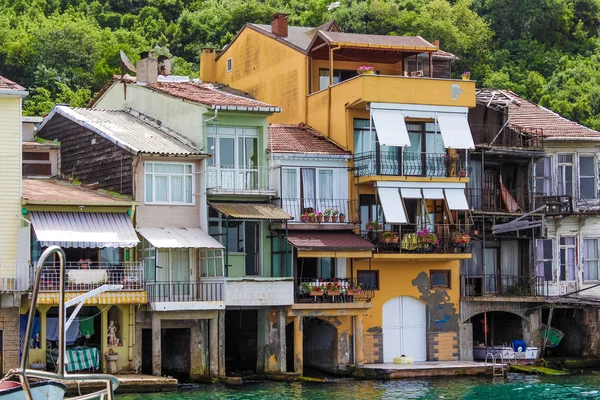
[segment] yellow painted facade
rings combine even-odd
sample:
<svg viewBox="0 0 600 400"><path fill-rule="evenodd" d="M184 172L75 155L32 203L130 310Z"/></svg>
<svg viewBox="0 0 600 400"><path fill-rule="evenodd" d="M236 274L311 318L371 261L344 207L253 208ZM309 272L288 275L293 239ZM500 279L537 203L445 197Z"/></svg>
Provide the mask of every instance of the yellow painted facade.
<svg viewBox="0 0 600 400"><path fill-rule="evenodd" d="M20 135L21 129L21 97L15 96L5 97L0 94L0 137L2 141L0 148L0 261L2 266L0 274L7 276L14 276L15 261L17 256L17 229L22 226L22 222L18 217L20 213L21 191L21 139Z"/></svg>

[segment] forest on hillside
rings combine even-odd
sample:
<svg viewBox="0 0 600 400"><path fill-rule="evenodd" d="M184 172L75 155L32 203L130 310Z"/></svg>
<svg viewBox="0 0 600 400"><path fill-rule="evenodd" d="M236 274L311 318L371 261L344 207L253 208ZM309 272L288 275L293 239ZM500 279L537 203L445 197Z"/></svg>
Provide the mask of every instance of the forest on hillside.
<svg viewBox="0 0 600 400"><path fill-rule="evenodd" d="M0 0L0 74L27 87L31 92L24 105L24 114L41 115L51 110L55 103L66 103L82 107L120 68L119 50L123 50L135 61L142 50L152 49L155 55L167 55L173 59L174 74L197 77L200 48L208 46L224 47L246 22L269 23L275 11L289 12L290 25L317 26L333 18L345 32L393 35L420 35L430 41L440 39L442 48L461 57L453 69L456 77L468 69L479 86L509 89L562 115L600 131L600 0L340 0L340 6L330 11L327 6L334 0Z"/></svg>

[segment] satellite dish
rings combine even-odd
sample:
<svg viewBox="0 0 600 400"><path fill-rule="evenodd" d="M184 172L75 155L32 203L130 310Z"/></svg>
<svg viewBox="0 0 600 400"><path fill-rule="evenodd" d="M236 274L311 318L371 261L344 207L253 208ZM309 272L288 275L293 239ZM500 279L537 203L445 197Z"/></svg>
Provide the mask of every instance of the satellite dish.
<svg viewBox="0 0 600 400"><path fill-rule="evenodd" d="M136 72L136 68L129 58L127 56L121 49L120 51L120 56L122 64L123 65L127 67L130 71L135 72Z"/></svg>

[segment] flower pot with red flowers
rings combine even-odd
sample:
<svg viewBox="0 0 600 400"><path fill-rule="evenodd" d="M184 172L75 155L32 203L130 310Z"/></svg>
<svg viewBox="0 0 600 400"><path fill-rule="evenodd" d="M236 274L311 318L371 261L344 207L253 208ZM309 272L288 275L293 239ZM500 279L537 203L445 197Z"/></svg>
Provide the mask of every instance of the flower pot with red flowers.
<svg viewBox="0 0 600 400"><path fill-rule="evenodd" d="M382 240L386 243L398 243L398 235L396 232L388 231L387 231L382 233Z"/></svg>
<svg viewBox="0 0 600 400"><path fill-rule="evenodd" d="M317 223L321 223L323 220L323 216L324 216L322 212L318 212L317 214L316 212L316 217Z"/></svg>
<svg viewBox="0 0 600 400"><path fill-rule="evenodd" d="M308 212L308 220L310 223L314 223L316 220L316 216L314 212L310 212L309 214Z"/></svg>
<svg viewBox="0 0 600 400"><path fill-rule="evenodd" d="M433 231L426 227L423 228L423 229L417 232L417 241L420 247L421 251L426 252L432 252L434 248L439 242L438 237Z"/></svg>
<svg viewBox="0 0 600 400"><path fill-rule="evenodd" d="M341 290L342 288L339 282L335 281L331 282L326 283L326 291L328 296L338 296L341 294Z"/></svg>
<svg viewBox="0 0 600 400"><path fill-rule="evenodd" d="M360 285L354 285L352 283L348 289L347 288L346 295L351 296L355 296L359 295L362 291L362 289Z"/></svg>
<svg viewBox="0 0 600 400"><path fill-rule="evenodd" d="M308 213L304 212L306 213L301 214L300 219L300 220L302 223L306 223L308 220Z"/></svg>
<svg viewBox="0 0 600 400"><path fill-rule="evenodd" d="M338 221L339 211L337 210L333 210L332 213L332 221L333 223L337 223Z"/></svg>

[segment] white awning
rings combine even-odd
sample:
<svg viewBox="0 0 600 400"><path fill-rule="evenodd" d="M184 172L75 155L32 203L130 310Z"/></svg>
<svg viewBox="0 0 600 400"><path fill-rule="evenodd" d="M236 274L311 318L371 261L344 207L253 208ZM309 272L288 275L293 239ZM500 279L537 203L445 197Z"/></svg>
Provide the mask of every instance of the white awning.
<svg viewBox="0 0 600 400"><path fill-rule="evenodd" d="M401 200L399 190L396 188L378 188L378 193L380 202L383 209L384 215L387 223L408 223L402 201Z"/></svg>
<svg viewBox="0 0 600 400"><path fill-rule="evenodd" d="M380 145L385 146L397 146L401 147L406 146L410 146L410 142L406 125L403 113L401 111L387 110L372 110L371 113Z"/></svg>
<svg viewBox="0 0 600 400"><path fill-rule="evenodd" d="M155 248L191 248L214 249L223 249L224 246L205 232L198 228L173 228L151 227L137 229L138 233L151 243Z"/></svg>
<svg viewBox="0 0 600 400"><path fill-rule="evenodd" d="M401 188L401 194L403 198L416 199L422 199L423 197L420 188Z"/></svg>
<svg viewBox="0 0 600 400"><path fill-rule="evenodd" d="M438 123L445 148L464 149L474 149L475 147L468 121L467 114L457 113L437 113L437 119Z"/></svg>
<svg viewBox="0 0 600 400"><path fill-rule="evenodd" d="M111 247L128 248L135 247L139 242L131 221L126 213L82 212L56 212L34 211L29 214L36 236L42 247L56 245L65 248L100 248Z"/></svg>
<svg viewBox="0 0 600 400"><path fill-rule="evenodd" d="M426 199L432 200L436 200L441 199L441 200L445 199L443 191L441 188L432 188L426 189L428 188L423 188L423 197Z"/></svg>
<svg viewBox="0 0 600 400"><path fill-rule="evenodd" d="M448 207L451 210L468 210L469 208L464 189L450 189L446 188L444 191Z"/></svg>

